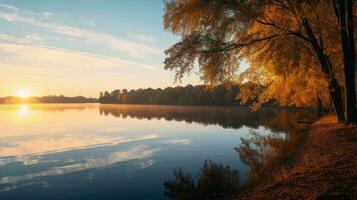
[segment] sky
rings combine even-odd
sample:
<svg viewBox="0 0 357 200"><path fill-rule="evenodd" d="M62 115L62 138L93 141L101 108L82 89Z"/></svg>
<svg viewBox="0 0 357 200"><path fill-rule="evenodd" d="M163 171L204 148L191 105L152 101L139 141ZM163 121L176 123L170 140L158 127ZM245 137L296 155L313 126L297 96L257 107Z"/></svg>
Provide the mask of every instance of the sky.
<svg viewBox="0 0 357 200"><path fill-rule="evenodd" d="M199 84L199 78L195 73L183 79L182 83L174 83L174 73L163 69L163 63L165 56L164 51L180 39L177 37L163 30L162 19L164 12L163 0L60 0L56 1L44 0L0 0L0 96L16 95L21 91L35 96L50 95L56 95L97 97L100 91L122 89L152 88L191 84Z"/></svg>

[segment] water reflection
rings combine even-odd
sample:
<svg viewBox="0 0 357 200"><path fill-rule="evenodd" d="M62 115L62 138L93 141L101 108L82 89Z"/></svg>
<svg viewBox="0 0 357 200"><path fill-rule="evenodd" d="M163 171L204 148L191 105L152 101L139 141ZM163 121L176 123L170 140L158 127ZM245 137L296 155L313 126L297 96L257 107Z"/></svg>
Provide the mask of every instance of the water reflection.
<svg viewBox="0 0 357 200"><path fill-rule="evenodd" d="M29 105L23 104L21 105L20 106L20 107L18 111L19 116L24 117L28 116L30 113L28 106Z"/></svg>
<svg viewBox="0 0 357 200"><path fill-rule="evenodd" d="M268 174L274 171L274 168L287 161L291 154L296 148L306 138L303 130L307 127L297 122L302 119L313 119L315 114L307 110L296 110L294 111L281 109L267 108L252 112L247 108L233 107L189 107L157 106L143 106L133 105L118 107L105 105L99 107L101 115L111 115L117 117L129 117L141 119L160 119L180 121L184 121L190 123L195 122L207 125L212 124L219 125L225 128L234 128L238 129L244 126L250 127L249 136L241 138L241 144L235 148L243 162L250 166L250 171L248 175L250 181L255 182ZM262 126L270 131L256 129L260 126Z"/></svg>
<svg viewBox="0 0 357 200"><path fill-rule="evenodd" d="M287 165L292 158L293 154L299 149L306 137L305 126L297 123L297 118L291 118L297 116L289 116L286 112L282 112L279 116L284 115L285 119L291 121L283 123L287 126L282 126L284 132L274 132L268 135L264 135L255 130L251 130L249 136L245 138L241 138L241 144L237 147L235 149L239 155L241 161L247 164L251 168L246 175L248 178L250 185L255 185L274 175L282 166ZM272 123L274 123L273 119Z"/></svg>
<svg viewBox="0 0 357 200"><path fill-rule="evenodd" d="M256 129L262 126L274 132L281 132L290 131L298 128L297 123L299 119L313 118L311 111L305 110L288 110L272 108L264 108L252 113L249 108L243 107L213 107L175 106L137 105L114 106L116 105L99 105L99 114L107 116L109 115L120 118L127 118L127 117L139 119L163 119L169 121L183 121L189 123L196 122L205 125L218 125L224 128L231 128L238 129L244 126L251 128Z"/></svg>
<svg viewBox="0 0 357 200"><path fill-rule="evenodd" d="M139 162L138 167L143 168L148 167L154 163L153 159L145 160L146 159L152 157L155 153L159 151L159 148L151 149L144 145L138 145L124 151L112 152L108 154L104 157L84 157L83 160L79 163L70 164L62 166L51 168L51 169L34 173L30 173L25 175L17 176L7 176L0 179L0 184L10 184L25 183L28 181L33 181L34 178L49 176L64 175L64 174L76 172L84 170L98 168L108 166L120 162L138 159L144 160L140 164ZM9 190L6 188L2 190ZM73 159L72 163L75 161Z"/></svg>
<svg viewBox="0 0 357 200"><path fill-rule="evenodd" d="M307 111L291 112L284 110L278 110L275 114L259 122L271 132L262 132L256 129L250 129L248 137L241 137L241 142L239 146L235 147L235 150L238 154L241 161L250 167L246 174L247 180L243 182L236 181L232 182L230 176L226 176L221 172L224 168L226 173L233 174L236 172L230 169L228 165L225 169L222 165L214 164L221 167L210 173L204 173L208 165L205 163L195 181L190 174L186 174L179 169L174 169L174 179L167 180L164 184L166 190L165 195L171 199L183 199L187 200L194 199L214 199L231 196L249 188L254 187L262 183L271 177L276 175L278 171L289 163L305 139L307 126L297 123L302 119L313 119L315 115L311 112ZM202 180L211 180L220 181L214 187L206 188L204 192L199 189ZM228 191L219 189L225 184L230 183L226 188L235 188Z"/></svg>
<svg viewBox="0 0 357 200"><path fill-rule="evenodd" d="M174 170L175 178L169 180L164 183L165 189L165 195L171 199L188 200L196 200L219 199L226 196L224 195L232 195L236 193L240 188L240 182L239 171L233 170L228 166L223 166L223 165L214 163L210 161L205 161L199 173L198 179L197 181L192 177L188 174L186 174L180 170Z"/></svg>
<svg viewBox="0 0 357 200"><path fill-rule="evenodd" d="M36 200L39 193L45 199L52 198L54 194L61 194L61 199L163 199L163 183L172 176L172 169L179 169L192 174L195 179L204 160L208 159L225 165L207 165L214 169L222 169L218 166L229 165L233 171L239 169L240 181L258 182L260 178L266 176L285 160L289 159L283 153L293 152L303 139L297 120L311 114L307 112L266 109L253 113L247 108L217 107L153 106L126 105L68 104L64 105L38 105L12 106L0 106L0 187L0 199L23 199L32 195ZM208 181L212 180L208 173L204 173ZM224 174L228 171L218 170L219 174ZM28 117L20 119L21 113ZM204 190L208 193L208 185Z"/></svg>
<svg viewBox="0 0 357 200"><path fill-rule="evenodd" d="M135 138L128 138L121 136L105 136L89 134L88 135L78 134L68 134L64 135L58 134L57 135L47 136L33 136L30 140L27 138L6 138L1 141L5 144L0 149L0 157L5 157L12 156L23 157L27 155L38 155L80 149L91 148L95 147L113 145L121 143L143 140L148 139L154 139L159 137L158 135L152 134L145 135L141 137Z"/></svg>

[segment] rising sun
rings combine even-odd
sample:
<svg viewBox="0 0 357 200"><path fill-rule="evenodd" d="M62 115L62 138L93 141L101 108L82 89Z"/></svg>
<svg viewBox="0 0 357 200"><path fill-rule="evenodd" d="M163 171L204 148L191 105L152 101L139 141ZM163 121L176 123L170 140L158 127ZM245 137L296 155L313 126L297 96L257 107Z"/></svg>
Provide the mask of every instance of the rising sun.
<svg viewBox="0 0 357 200"><path fill-rule="evenodd" d="M26 89L21 89L16 92L16 96L23 98L27 98L32 94L30 90Z"/></svg>

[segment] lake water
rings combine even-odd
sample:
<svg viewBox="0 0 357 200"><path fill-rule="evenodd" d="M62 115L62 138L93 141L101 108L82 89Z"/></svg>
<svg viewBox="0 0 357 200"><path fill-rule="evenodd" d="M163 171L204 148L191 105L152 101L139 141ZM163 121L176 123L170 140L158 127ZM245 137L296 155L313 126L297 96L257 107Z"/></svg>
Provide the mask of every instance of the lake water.
<svg viewBox="0 0 357 200"><path fill-rule="evenodd" d="M297 119L307 117L307 113L269 109L262 109L253 113L247 108L227 107L153 106L127 105L67 104L55 104L51 105L0 105L0 199L165 199L163 182L173 176L173 170L179 168L195 176L205 160L221 163L239 171L242 181L256 181L270 171L293 149L300 144L303 138Z"/></svg>

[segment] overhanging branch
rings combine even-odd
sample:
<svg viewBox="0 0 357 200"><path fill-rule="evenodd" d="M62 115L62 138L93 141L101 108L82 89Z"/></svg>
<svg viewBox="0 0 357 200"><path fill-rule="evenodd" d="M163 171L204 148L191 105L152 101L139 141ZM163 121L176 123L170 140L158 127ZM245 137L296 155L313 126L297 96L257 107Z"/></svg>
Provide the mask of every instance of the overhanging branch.
<svg viewBox="0 0 357 200"><path fill-rule="evenodd" d="M276 23L268 22L257 19L256 21L261 24L268 26L271 26L277 29L284 31L293 35L297 37L306 41L309 41L309 39L303 35L302 34L302 33L295 31L290 30L288 29L284 29L275 24Z"/></svg>
<svg viewBox="0 0 357 200"><path fill-rule="evenodd" d="M258 43L270 40L275 38L278 37L289 35L295 35L292 33L286 33L282 34L276 34L262 38L252 40L248 42L240 43L236 43L230 44L224 47L215 49L205 50L201 50L195 52L199 53L204 53L208 54L211 53L215 53L231 51L235 49L239 49Z"/></svg>

